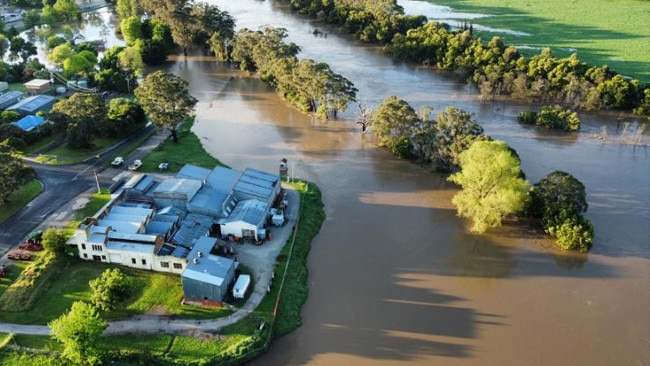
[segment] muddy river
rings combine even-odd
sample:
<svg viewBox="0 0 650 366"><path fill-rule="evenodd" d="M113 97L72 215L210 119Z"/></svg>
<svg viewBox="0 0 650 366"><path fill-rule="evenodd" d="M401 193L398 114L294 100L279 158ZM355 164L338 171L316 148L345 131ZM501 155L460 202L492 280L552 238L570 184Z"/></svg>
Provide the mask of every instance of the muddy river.
<svg viewBox="0 0 650 366"><path fill-rule="evenodd" d="M450 201L456 190L440 175L399 159L374 146L371 135L362 135L354 123L355 105L337 121L321 122L286 106L267 86L205 56L177 57L169 68L190 81L193 94L200 100L194 129L208 151L233 168L251 167L275 172L281 158L288 158L292 175L315 182L322 190L327 218L309 256L309 298L302 311L303 327L273 343L268 353L254 363L261 365L650 365L650 155L647 147L627 144L616 134L617 120L612 116L582 115L584 131L570 137L518 126L514 118L525 107L512 103L481 103L467 87L426 69L395 64L377 50L339 36L322 25L292 16L272 1L210 1L235 16L238 26L255 29L263 24L287 28L291 40L302 48L301 56L329 63L333 70L351 79L359 90L359 98L374 106L391 93L416 106L429 105L439 111L449 104L471 112L491 136L505 141L518 151L529 180L534 182L556 169L570 172L587 186L589 206L588 215L597 230L593 249L589 254L566 254L554 249L553 242L539 233L509 225L481 236L469 233L467 222L456 217ZM324 30L327 37L313 37L313 28ZM607 138L596 138L606 128Z"/></svg>

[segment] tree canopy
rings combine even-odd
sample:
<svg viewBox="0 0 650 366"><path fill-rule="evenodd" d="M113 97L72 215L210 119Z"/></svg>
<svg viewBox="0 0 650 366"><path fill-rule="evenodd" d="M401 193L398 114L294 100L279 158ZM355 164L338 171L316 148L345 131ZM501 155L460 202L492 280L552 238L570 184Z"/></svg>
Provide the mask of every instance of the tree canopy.
<svg viewBox="0 0 650 366"><path fill-rule="evenodd" d="M457 207L459 216L472 219L473 223L472 230L481 233L485 232L488 228L500 226L502 219L508 215L516 213L522 210L526 201L528 186L528 182L520 178L520 163L506 143L501 141L477 141L459 155L461 170L447 178L451 181L461 186L462 190L453 197L452 202Z"/></svg>
<svg viewBox="0 0 650 366"><path fill-rule="evenodd" d="M129 280L127 276L117 268L110 269L110 268L104 271L101 276L90 281L89 284L91 291L91 301L98 309L106 311L114 309L118 303L128 296L129 285Z"/></svg>
<svg viewBox="0 0 650 366"><path fill-rule="evenodd" d="M108 325L106 321L100 317L97 309L93 306L85 302L79 301L73 303L69 312L52 321L48 324L51 329L51 337L63 344L63 349L62 356L77 365L98 365L102 363L104 356L104 349L102 341L103 333Z"/></svg>
<svg viewBox="0 0 650 366"><path fill-rule="evenodd" d="M166 128L170 130L174 142L178 142L177 133L177 128L183 121L191 116L197 101L189 92L188 87L188 82L173 74L157 71L147 76L139 87L134 92L140 104L155 125L160 129Z"/></svg>
<svg viewBox="0 0 650 366"><path fill-rule="evenodd" d="M24 164L21 159L14 155L15 150L11 147L3 143L0 143L0 204L7 202L10 196L25 184L36 177L35 171L30 167Z"/></svg>
<svg viewBox="0 0 650 366"><path fill-rule="evenodd" d="M57 102L50 111L50 115L54 120L58 120L67 126L67 132L66 136L69 146L74 148L87 147L91 147L97 132L106 121L107 109L105 102L98 95L92 94L76 93L68 99Z"/></svg>

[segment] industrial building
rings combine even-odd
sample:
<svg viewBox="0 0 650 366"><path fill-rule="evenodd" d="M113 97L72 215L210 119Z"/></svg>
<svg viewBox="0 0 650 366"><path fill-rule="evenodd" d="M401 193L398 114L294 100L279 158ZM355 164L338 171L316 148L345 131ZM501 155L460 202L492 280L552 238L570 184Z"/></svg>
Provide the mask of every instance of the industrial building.
<svg viewBox="0 0 650 366"><path fill-rule="evenodd" d="M3 110L15 104L20 101L23 97L24 93L16 91L10 91L1 95L0 96L0 109Z"/></svg>
<svg viewBox="0 0 650 366"><path fill-rule="evenodd" d="M30 115L34 115L40 111L45 112L49 112L53 106L57 102L57 98L47 95L36 95L23 99L16 103L6 108L7 111L12 110L17 112L23 116Z"/></svg>
<svg viewBox="0 0 650 366"><path fill-rule="evenodd" d="M233 280L237 262L209 254L218 242L217 237L260 242L267 238L267 225L270 219L271 208L281 192L281 181L279 176L251 169L242 172L222 167L211 170L186 164L174 177L158 179L146 174L134 174L104 207L93 216L84 220L67 243L78 248L80 258L100 262L115 263L134 268L182 274L185 300L193 303L200 302L213 305L221 302Z"/></svg>

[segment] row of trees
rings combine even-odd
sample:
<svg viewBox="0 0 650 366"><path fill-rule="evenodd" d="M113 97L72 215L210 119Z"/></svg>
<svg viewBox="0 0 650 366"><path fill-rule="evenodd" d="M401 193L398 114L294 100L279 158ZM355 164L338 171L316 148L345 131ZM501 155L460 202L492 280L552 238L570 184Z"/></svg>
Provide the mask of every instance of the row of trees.
<svg viewBox="0 0 650 366"><path fill-rule="evenodd" d="M291 6L303 13L321 18L340 27L363 41L383 43L396 60L418 63L454 72L462 78L472 80L478 87L484 97L499 95L506 95L518 99L569 105L577 108L591 110L609 109L632 110L639 114L650 115L650 87L636 80L623 77L606 66L599 67L587 65L579 60L577 54L564 58L555 58L549 48L528 59L524 58L514 46L506 46L499 37L494 37L486 44L479 38L472 36L471 29L466 30L450 31L446 25L435 22L427 23L425 17L408 17L403 15L403 9L393 0L366 1L362 0L346 0L325 2L320 0L291 0Z"/></svg>
<svg viewBox="0 0 650 366"><path fill-rule="evenodd" d="M337 112L346 110L349 103L355 100L357 90L348 79L332 71L327 64L308 59L297 59L299 47L292 43L287 44L283 41L287 36L286 30L272 27L265 27L259 31L243 29L236 34L232 42L231 60L238 63L243 70L257 71L262 79L272 85L282 97L295 107L305 112L314 113L320 118L327 119L332 112L336 116Z"/></svg>
<svg viewBox="0 0 650 366"><path fill-rule="evenodd" d="M436 120L430 120L431 108L423 107L419 114L406 102L394 96L388 96L373 112L360 114L367 121L360 121L361 125L368 126L376 135L380 145L388 148L398 157L415 159L432 164L437 170L454 173L447 179L463 188L452 200L457 209L459 216L471 219L473 223L472 230L481 233L490 228L500 226L503 218L520 215L538 220L547 233L557 238L558 245L564 249L589 250L593 239L593 226L582 214L587 210L585 187L568 173L554 171L531 188L520 168L520 160L517 152L502 141L494 141L483 132L483 128L472 120L470 113L449 106L437 115Z"/></svg>

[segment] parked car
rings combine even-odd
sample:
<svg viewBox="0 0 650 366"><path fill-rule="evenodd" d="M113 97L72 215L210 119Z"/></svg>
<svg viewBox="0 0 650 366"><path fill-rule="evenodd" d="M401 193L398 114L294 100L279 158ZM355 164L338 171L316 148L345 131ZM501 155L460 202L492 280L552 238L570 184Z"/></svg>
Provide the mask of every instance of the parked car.
<svg viewBox="0 0 650 366"><path fill-rule="evenodd" d="M119 166L123 164L124 163L124 159L121 157L116 157L112 162L111 164L114 166Z"/></svg>
<svg viewBox="0 0 650 366"><path fill-rule="evenodd" d="M134 162L128 166L128 170L133 171L134 171L140 168L142 164L141 160L134 160Z"/></svg>
<svg viewBox="0 0 650 366"><path fill-rule="evenodd" d="M28 252L16 251L12 251L7 254L7 258L9 259L18 260L30 260L32 259L32 255Z"/></svg>

